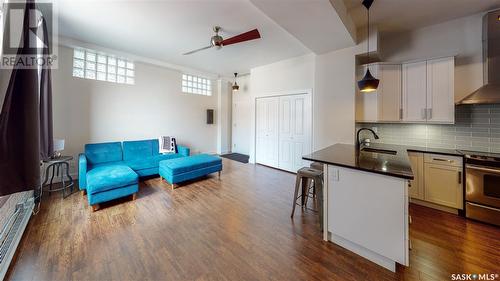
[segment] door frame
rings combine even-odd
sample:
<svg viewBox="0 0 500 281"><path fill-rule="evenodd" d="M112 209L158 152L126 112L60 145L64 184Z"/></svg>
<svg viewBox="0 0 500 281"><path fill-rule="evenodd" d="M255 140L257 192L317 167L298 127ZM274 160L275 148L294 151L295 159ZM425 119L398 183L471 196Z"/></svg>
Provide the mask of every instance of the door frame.
<svg viewBox="0 0 500 281"><path fill-rule="evenodd" d="M311 110L310 114L311 120L310 151L313 152L314 142L314 100L313 89L311 88L309 89L304 89L284 91L270 92L265 93L259 96L255 97L254 104L254 125L253 129L254 133L253 144L253 148L254 160L255 164L264 165L258 163L257 158L257 100L261 99L286 96L309 95L311 102ZM282 170L277 167L272 167L280 170ZM278 110L278 117L280 112Z"/></svg>

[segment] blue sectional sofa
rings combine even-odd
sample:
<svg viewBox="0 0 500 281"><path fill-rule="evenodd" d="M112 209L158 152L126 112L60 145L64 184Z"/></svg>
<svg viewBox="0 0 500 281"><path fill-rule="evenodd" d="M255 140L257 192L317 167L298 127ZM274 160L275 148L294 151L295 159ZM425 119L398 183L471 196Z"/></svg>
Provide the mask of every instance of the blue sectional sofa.
<svg viewBox="0 0 500 281"><path fill-rule="evenodd" d="M118 198L133 195L138 191L138 181L139 177L159 174L159 163L164 160L185 157L189 156L190 152L189 148L177 145L177 153L163 154L159 154L159 143L157 139L150 140L130 141L89 144L85 145L84 153L79 155L79 186L83 193L87 193L89 205L91 205L94 211L99 208L99 203L109 201Z"/></svg>

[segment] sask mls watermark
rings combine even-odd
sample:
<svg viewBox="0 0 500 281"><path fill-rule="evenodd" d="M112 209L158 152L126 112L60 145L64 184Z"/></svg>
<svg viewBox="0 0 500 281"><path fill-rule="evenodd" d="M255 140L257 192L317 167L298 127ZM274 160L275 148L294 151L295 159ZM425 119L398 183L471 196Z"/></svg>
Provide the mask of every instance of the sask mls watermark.
<svg viewBox="0 0 500 281"><path fill-rule="evenodd" d="M499 278L499 274L495 273L456 273L451 275L450 280L454 281L459 280L461 281L468 280L474 281L479 280L492 281L496 280L500 280Z"/></svg>
<svg viewBox="0 0 500 281"><path fill-rule="evenodd" d="M36 4L30 4L30 0L23 1L9 1L2 12L2 16L5 17L4 24L5 22L2 44L2 57L0 63L0 68L7 69L17 68L26 69L37 69L45 67L57 68L57 41L55 37L57 33L57 22L55 21L54 4L51 2L43 2L37 1Z"/></svg>

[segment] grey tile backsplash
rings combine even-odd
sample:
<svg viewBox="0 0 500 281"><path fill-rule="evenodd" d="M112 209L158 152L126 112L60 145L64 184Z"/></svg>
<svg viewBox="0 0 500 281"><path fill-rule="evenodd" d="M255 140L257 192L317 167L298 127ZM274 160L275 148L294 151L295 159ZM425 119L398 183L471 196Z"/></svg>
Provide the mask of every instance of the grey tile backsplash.
<svg viewBox="0 0 500 281"><path fill-rule="evenodd" d="M363 132L362 137L370 137L374 142L398 144L429 147L458 149L500 153L500 104L493 105L469 105L457 106L455 109L455 124L449 125L424 124L376 123L356 123L356 130L362 127L377 127L378 134L381 138L375 141L369 133Z"/></svg>

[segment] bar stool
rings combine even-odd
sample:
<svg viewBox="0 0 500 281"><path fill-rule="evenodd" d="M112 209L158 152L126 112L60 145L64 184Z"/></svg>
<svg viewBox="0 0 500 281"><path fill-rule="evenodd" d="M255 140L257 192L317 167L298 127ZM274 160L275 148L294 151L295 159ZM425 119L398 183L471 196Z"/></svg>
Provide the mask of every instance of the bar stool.
<svg viewBox="0 0 500 281"><path fill-rule="evenodd" d="M310 168L320 171L323 171L323 164L318 162L313 162L310 164ZM312 195L314 199L316 196L316 186L314 185L314 181L313 179L313 184L309 186L308 194L310 194L310 190L312 189ZM307 205L307 197L306 200L305 204Z"/></svg>
<svg viewBox="0 0 500 281"><path fill-rule="evenodd" d="M319 170L313 169L309 167L303 167L297 171L295 190L294 194L293 203L293 207L291 215L291 218L293 218L296 206L296 205L300 205L302 207L306 207L307 199L309 195L310 184L312 180L314 183L314 187L317 191L316 202L317 202L321 228L323 227L323 208L322 204L323 200L322 196L323 176L323 172ZM300 197L302 203L298 204L297 201ZM301 189L301 193L299 196L299 189Z"/></svg>

